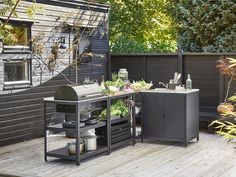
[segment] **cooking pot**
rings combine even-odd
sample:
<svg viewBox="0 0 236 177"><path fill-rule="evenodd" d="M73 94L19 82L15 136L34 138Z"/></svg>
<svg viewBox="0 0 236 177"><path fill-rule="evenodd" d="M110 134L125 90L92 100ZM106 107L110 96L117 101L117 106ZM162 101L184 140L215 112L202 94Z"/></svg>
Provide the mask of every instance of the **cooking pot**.
<svg viewBox="0 0 236 177"><path fill-rule="evenodd" d="M88 151L96 150L97 148L97 137L93 135L89 135L91 136L86 136L84 137L85 145L85 150Z"/></svg>
<svg viewBox="0 0 236 177"><path fill-rule="evenodd" d="M68 151L70 155L72 155L76 154L76 142L69 142L68 144L67 142ZM85 145L83 141L80 141L80 152L81 154L84 150L84 147Z"/></svg>

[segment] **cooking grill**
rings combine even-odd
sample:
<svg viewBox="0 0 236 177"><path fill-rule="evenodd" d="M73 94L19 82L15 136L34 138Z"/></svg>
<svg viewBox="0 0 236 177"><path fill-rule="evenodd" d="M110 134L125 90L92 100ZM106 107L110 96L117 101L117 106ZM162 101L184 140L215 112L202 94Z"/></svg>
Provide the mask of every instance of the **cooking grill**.
<svg viewBox="0 0 236 177"><path fill-rule="evenodd" d="M55 93L54 98L56 100L77 101L79 101L102 96L102 91L98 84L88 84L90 85L73 86L69 85L60 87ZM66 132L66 136L74 138L75 137L75 133L73 131L69 131L71 127L72 129L76 127L76 107L75 105L65 104L58 103L57 105L56 103L56 111L58 112L65 113L65 120L62 124L63 128L69 128ZM80 121L80 127L81 127L85 126L86 122L91 118L91 112L101 107L101 103L97 102L95 103L79 103Z"/></svg>
<svg viewBox="0 0 236 177"><path fill-rule="evenodd" d="M54 99L57 100L65 100L74 101L78 101L90 98L93 98L98 96L102 96L102 90L99 86L98 84L90 84L88 85L73 86L69 85L65 86L61 86L56 92L54 96Z"/></svg>
<svg viewBox="0 0 236 177"><path fill-rule="evenodd" d="M77 101L85 100L86 99L98 97L102 96L102 90L99 86L98 84L88 84L90 85L73 86L69 85L65 86L61 86L56 92L53 99L58 100ZM75 113L75 107L74 105L58 104L57 104L56 108L57 112L70 113ZM95 106L90 103L84 103L79 105L81 106L79 108L81 113L82 112L92 110L94 107Z"/></svg>

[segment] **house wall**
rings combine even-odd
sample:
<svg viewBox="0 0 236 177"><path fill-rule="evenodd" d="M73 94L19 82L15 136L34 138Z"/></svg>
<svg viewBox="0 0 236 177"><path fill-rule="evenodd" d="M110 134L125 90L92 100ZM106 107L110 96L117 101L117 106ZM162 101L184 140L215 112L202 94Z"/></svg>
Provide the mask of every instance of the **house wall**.
<svg viewBox="0 0 236 177"><path fill-rule="evenodd" d="M93 7L88 10L79 9L75 7L73 8L69 8L63 7L44 4L40 4L43 8L42 10L38 10L34 18L35 23L32 26L32 39L40 34L38 33L44 33L45 37L44 37L43 41L47 41L52 34L54 35L55 39L61 36L66 36L66 45L72 47L71 45L74 38L74 34L72 31L69 35L69 31L63 32L51 32L55 26L60 26L63 22L67 21L69 23L80 24L81 27L89 27L94 28L93 45L93 51L98 52L105 55L108 50L104 51L99 50L99 48L104 48L108 49L108 39L106 35L102 37L99 35L97 30L98 26L104 26L105 29L107 26L108 12L103 12L93 11ZM73 59L73 55L72 52L66 52L63 54L59 54L57 61L57 65L55 70L52 74L46 66L41 75L40 69L36 69L40 62L38 59L32 58L32 87L37 86L56 76L59 73L65 69ZM26 8L32 5L32 3L22 1L17 9L17 13L20 20L29 20L28 16L25 15ZM42 54L44 62L46 61L50 53L53 42L54 41L50 40L45 43L45 49ZM16 89L4 91L3 88L3 74L0 77L0 94L15 93L23 90L16 90ZM3 59L11 58L10 54L0 54L0 67L4 66L3 65ZM14 58L21 58L22 54L13 54ZM66 50L60 49L58 53L62 53ZM33 57L29 54L27 58L30 58ZM92 70L88 66L87 69ZM0 71L3 72L2 67Z"/></svg>
<svg viewBox="0 0 236 177"><path fill-rule="evenodd" d="M68 83L66 79L60 74L57 73L61 72L71 80L75 82L75 69L64 65L69 63L73 57L71 52L70 55L65 55L57 60L62 61L64 64L58 64L57 72L52 73L45 69L42 76L42 81L40 84L40 73L35 71L34 68L37 67L39 61L33 58L32 59L32 73L33 87L29 89L11 90L4 91L2 86L3 84L3 59L11 55L0 54L0 146L3 146L43 136L43 98L46 97L53 96L57 88ZM92 62L88 65L84 64L79 67L79 76L78 80L81 84L86 76L92 79L100 80L103 75L106 76L106 71L109 53L108 34L101 36L98 32L98 27L103 26L106 30L108 22L108 6L104 12L104 6L101 10L98 4L96 7L96 11L87 10L81 7L79 16L71 18L70 21L77 20L81 21L81 26L85 26L88 25L94 29L92 40L92 53L101 54L105 58L97 57L93 57ZM46 5L45 3L41 5L45 8L35 16L35 22L32 27L32 36L36 35L40 32L44 32L47 37L50 35L50 32L54 26L59 24L59 17L64 16L70 12L79 10L79 5L75 5L68 7L60 7L61 3L57 3L57 6L51 5ZM32 4L28 2L22 1L20 5L17 9L18 14L21 19L28 19L25 15L25 8ZM69 32L59 34L61 33L54 34L57 36L66 36L66 43L69 47ZM48 56L48 52L45 50L43 54L44 58ZM70 33L70 40L73 41L74 35ZM45 45L50 47L50 42L45 44ZM19 54L15 54L14 57L20 57ZM49 114L51 108L49 106Z"/></svg>

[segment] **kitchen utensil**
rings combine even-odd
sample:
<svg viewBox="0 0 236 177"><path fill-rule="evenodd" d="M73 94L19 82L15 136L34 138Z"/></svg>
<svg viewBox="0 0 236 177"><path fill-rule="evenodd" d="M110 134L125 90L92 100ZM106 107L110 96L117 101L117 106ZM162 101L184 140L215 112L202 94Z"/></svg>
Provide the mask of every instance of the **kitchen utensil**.
<svg viewBox="0 0 236 177"><path fill-rule="evenodd" d="M176 83L179 83L181 77L181 73L180 72L177 76L177 80Z"/></svg>
<svg viewBox="0 0 236 177"><path fill-rule="evenodd" d="M141 107L135 107L135 114L138 115L140 113L141 109Z"/></svg>
<svg viewBox="0 0 236 177"><path fill-rule="evenodd" d="M95 136L96 135L95 132L95 128L93 129L86 130L81 132L80 136L83 137L91 136L91 135Z"/></svg>
<svg viewBox="0 0 236 177"><path fill-rule="evenodd" d="M174 83L177 83L178 72L175 72L174 75Z"/></svg>
<svg viewBox="0 0 236 177"><path fill-rule="evenodd" d="M76 154L76 142L69 142L68 144L67 142L68 151L70 155L72 155ZM84 139L80 139L80 152L81 154L84 150L85 144L83 140Z"/></svg>
<svg viewBox="0 0 236 177"><path fill-rule="evenodd" d="M173 84L174 82L174 80L172 79L170 79L169 84Z"/></svg>
<svg viewBox="0 0 236 177"><path fill-rule="evenodd" d="M172 90L176 90L175 89L178 84L176 83L169 83L169 85L168 89Z"/></svg>
<svg viewBox="0 0 236 177"><path fill-rule="evenodd" d="M84 137L85 145L85 150L88 151L96 150L97 148L97 137L93 135L89 136Z"/></svg>

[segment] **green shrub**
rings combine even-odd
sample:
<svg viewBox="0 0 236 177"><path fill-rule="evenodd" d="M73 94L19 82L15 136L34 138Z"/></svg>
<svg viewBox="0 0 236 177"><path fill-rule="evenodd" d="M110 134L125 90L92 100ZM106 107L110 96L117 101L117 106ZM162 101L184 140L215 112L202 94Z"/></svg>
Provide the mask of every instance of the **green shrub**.
<svg viewBox="0 0 236 177"><path fill-rule="evenodd" d="M176 25L174 20L170 13L175 8L170 1L156 0L141 0L137 1L117 0L100 0L100 2L108 2L111 4L110 21L110 44L112 53L139 53L162 52L168 52L175 51L176 47L176 32L175 27Z"/></svg>
<svg viewBox="0 0 236 177"><path fill-rule="evenodd" d="M191 1L187 0L179 0L176 4L177 10L175 16L179 24L178 31L178 44L184 51L193 52L235 52L236 50L236 0L200 0L202 1L194 0Z"/></svg>

